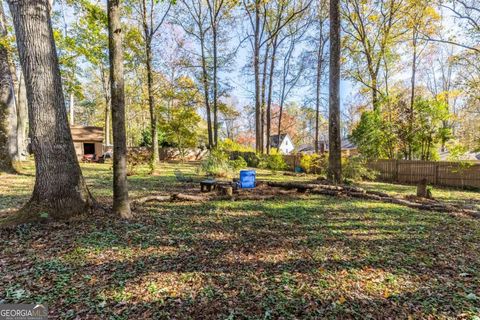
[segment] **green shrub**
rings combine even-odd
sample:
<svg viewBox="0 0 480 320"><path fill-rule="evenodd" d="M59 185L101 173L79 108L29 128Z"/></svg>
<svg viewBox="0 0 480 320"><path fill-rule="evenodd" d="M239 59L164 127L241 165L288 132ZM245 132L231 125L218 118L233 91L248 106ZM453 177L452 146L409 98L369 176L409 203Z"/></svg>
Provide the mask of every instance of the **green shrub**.
<svg viewBox="0 0 480 320"><path fill-rule="evenodd" d="M342 159L342 174L344 179L348 180L357 181L366 179L367 180L372 180L376 178L377 174L374 170L369 169L367 166L367 160L360 156L354 156Z"/></svg>
<svg viewBox="0 0 480 320"><path fill-rule="evenodd" d="M317 154L304 154L301 159L300 162L300 166L304 169L306 173L326 174L328 167L328 159L326 155L326 154L319 155Z"/></svg>
<svg viewBox="0 0 480 320"><path fill-rule="evenodd" d="M282 155L279 153L274 149L272 149L270 154L268 155L263 155L258 166L260 168L273 170L271 171L279 171L287 169L287 165Z"/></svg>
<svg viewBox="0 0 480 320"><path fill-rule="evenodd" d="M239 143L227 138L222 141L220 141L217 148L229 152L243 152L241 153L253 152L253 148L245 146Z"/></svg>
<svg viewBox="0 0 480 320"><path fill-rule="evenodd" d="M259 166L261 159L255 152L232 152L231 154L231 158L235 160L239 158L243 158L246 162L246 166L255 168Z"/></svg>
<svg viewBox="0 0 480 320"><path fill-rule="evenodd" d="M228 153L220 149L212 149L206 159L202 161L200 168L200 172L210 176L219 177L230 177L236 174L237 170L247 167L246 160L240 157L235 160L230 160Z"/></svg>
<svg viewBox="0 0 480 320"><path fill-rule="evenodd" d="M229 163L233 170L237 171L238 170L243 169L249 166L246 161L242 156L241 158L241 156L234 160L229 160Z"/></svg>

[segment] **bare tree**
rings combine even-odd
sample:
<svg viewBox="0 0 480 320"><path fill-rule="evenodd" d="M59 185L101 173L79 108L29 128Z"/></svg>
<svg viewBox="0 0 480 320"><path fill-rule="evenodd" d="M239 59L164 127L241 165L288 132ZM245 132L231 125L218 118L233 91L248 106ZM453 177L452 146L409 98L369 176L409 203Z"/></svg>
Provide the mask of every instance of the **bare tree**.
<svg viewBox="0 0 480 320"><path fill-rule="evenodd" d="M262 121L262 114L265 119L264 110L264 103L262 106L262 97L261 68L261 51L264 46L271 43L278 33L294 19L309 8L311 1L305 4L301 1L297 2L292 2L291 6L292 10L284 10L288 14L277 23L275 28L265 36L267 10L262 6L263 2L259 0L243 0L243 4L249 18L250 25L253 32L253 41L251 41L253 54L253 65L255 80L255 125L256 151L260 153L264 153L264 121ZM263 51L268 55L267 50Z"/></svg>
<svg viewBox="0 0 480 320"><path fill-rule="evenodd" d="M210 80L209 71L210 67L208 63L207 34L212 26L207 25L209 15L206 11L202 0L181 0L182 8L180 11L185 10L186 16L179 19L175 19L176 23L182 27L186 34L193 38L198 42L200 49L200 81L202 85L207 120L208 144L210 150L215 144L213 131L210 92Z"/></svg>
<svg viewBox="0 0 480 320"><path fill-rule="evenodd" d="M166 6L162 13L158 17L158 8L156 5L159 1L153 0L141 0L141 9L140 13L142 21L143 35L143 39L145 47L145 55L146 53L145 61L147 72L147 77L148 95L151 124L152 148L152 156L151 160L153 165L157 164L159 160L158 122L155 100L153 78L153 57L152 46L153 40L162 25L163 25L172 5L171 1L166 1Z"/></svg>
<svg viewBox="0 0 480 320"><path fill-rule="evenodd" d="M48 0L8 0L13 19L21 64L25 77L29 114L30 132L32 143L32 148L35 158L36 178L32 197L16 217L12 218L19 222L49 218L54 219L67 218L84 213L93 206L93 199L88 190L81 172L68 124L59 66L53 35L50 14L51 6Z"/></svg>

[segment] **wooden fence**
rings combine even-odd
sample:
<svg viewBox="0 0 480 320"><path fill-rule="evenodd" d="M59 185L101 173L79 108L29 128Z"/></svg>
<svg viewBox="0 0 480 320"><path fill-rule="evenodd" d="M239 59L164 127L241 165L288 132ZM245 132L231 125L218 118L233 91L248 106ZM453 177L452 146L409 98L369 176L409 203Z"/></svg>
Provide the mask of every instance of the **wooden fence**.
<svg viewBox="0 0 480 320"><path fill-rule="evenodd" d="M425 178L429 184L443 186L457 187L480 188L480 162L445 162L406 160L378 160L368 164L369 167L379 173L378 179L384 181L411 184L418 183L421 179Z"/></svg>

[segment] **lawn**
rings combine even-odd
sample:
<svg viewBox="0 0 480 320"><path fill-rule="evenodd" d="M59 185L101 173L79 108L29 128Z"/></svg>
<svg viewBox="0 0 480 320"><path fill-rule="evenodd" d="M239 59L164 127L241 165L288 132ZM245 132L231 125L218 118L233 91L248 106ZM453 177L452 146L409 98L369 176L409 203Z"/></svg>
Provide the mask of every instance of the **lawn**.
<svg viewBox="0 0 480 320"><path fill-rule="evenodd" d="M0 302L43 302L48 304L52 318L81 319L107 318L114 319L280 319L347 319L351 318L366 319L480 319L480 220L441 213L418 211L396 205L369 201L309 195L309 199L229 202L147 204L138 210L133 222L122 221L107 213L100 213L71 222L22 227L0 232ZM195 166L186 164L163 164L153 177L146 175L146 167L129 179L133 198L153 193L159 194L184 187L175 178L174 171L179 169L186 174L195 174ZM25 163L21 168L22 175L0 175L0 210L19 206L27 199L33 185L33 169L31 163ZM100 202L108 203L111 193L111 170L109 165L87 164L82 167L91 191ZM434 194L446 201L468 201L477 207L480 202L480 193L456 190L434 189ZM415 188L377 183L363 183L364 187L401 194L411 193ZM260 179L300 179L259 171Z"/></svg>

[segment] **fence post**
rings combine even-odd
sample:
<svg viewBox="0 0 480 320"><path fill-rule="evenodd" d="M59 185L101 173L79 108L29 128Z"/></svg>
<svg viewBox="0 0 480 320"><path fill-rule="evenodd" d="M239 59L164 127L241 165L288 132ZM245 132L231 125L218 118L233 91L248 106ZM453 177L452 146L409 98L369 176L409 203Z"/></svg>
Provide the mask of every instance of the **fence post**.
<svg viewBox="0 0 480 320"><path fill-rule="evenodd" d="M438 183L438 176L439 168L439 164L437 164L439 163L435 164L434 175L434 183L432 184L437 185Z"/></svg>

